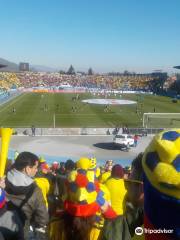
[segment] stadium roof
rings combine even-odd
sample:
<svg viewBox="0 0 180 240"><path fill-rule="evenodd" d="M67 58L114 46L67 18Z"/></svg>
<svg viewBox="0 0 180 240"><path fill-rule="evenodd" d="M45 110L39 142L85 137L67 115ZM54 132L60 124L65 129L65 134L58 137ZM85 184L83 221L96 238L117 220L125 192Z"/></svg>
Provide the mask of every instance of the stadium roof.
<svg viewBox="0 0 180 240"><path fill-rule="evenodd" d="M0 64L0 68L6 67L7 65Z"/></svg>
<svg viewBox="0 0 180 240"><path fill-rule="evenodd" d="M180 66L175 66L172 68L180 69Z"/></svg>

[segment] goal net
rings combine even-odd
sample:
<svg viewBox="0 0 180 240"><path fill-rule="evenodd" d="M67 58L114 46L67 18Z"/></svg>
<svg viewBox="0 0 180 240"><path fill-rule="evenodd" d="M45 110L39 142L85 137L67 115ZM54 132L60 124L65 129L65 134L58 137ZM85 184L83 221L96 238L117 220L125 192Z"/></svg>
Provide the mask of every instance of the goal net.
<svg viewBox="0 0 180 240"><path fill-rule="evenodd" d="M144 113L143 116L143 127L148 128L180 128L180 113Z"/></svg>

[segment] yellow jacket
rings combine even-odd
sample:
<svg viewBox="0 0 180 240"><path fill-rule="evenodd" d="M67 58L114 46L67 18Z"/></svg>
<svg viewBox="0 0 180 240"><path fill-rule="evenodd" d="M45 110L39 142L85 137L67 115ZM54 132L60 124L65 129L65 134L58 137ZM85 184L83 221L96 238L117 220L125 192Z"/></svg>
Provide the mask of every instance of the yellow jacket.
<svg viewBox="0 0 180 240"><path fill-rule="evenodd" d="M111 171L108 171L103 173L102 174L100 177L100 181L99 179L100 183L105 183L107 179L111 176Z"/></svg>
<svg viewBox="0 0 180 240"><path fill-rule="evenodd" d="M125 210L125 196L127 192L126 187L125 189L124 179L116 179L111 177L111 178L108 179L105 184L107 187L110 193L111 199L111 205L113 209L116 213L118 215L123 215Z"/></svg>
<svg viewBox="0 0 180 240"><path fill-rule="evenodd" d="M48 194L50 189L50 185L48 179L47 179L44 177L38 177L34 179L36 183L41 190L46 204L47 209L48 208L48 204L47 197Z"/></svg>

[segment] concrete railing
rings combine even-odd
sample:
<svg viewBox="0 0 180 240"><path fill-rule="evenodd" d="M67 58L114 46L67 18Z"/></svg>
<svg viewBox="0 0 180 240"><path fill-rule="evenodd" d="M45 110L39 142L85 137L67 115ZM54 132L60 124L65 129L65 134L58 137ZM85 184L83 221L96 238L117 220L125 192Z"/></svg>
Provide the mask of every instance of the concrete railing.
<svg viewBox="0 0 180 240"><path fill-rule="evenodd" d="M113 128L35 128L35 135L38 136L50 136L69 135L113 135L125 133L134 135L135 134L144 135L155 134L163 130L161 127L161 129L157 128L152 129L136 128L126 128L124 132L122 128L117 129ZM16 133L14 134L26 136L24 135L30 136L32 135L32 131L31 128L27 127L28 128L14 128L15 132Z"/></svg>

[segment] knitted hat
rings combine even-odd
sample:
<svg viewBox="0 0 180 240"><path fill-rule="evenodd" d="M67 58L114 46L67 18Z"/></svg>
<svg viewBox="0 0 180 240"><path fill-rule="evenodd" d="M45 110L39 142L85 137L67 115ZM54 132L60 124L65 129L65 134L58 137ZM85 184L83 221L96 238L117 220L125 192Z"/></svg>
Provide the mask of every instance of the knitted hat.
<svg viewBox="0 0 180 240"><path fill-rule="evenodd" d="M4 190L0 188L0 209L4 207L5 203L5 191Z"/></svg>
<svg viewBox="0 0 180 240"><path fill-rule="evenodd" d="M111 176L115 178L123 178L124 174L124 171L121 165L117 164L115 165L114 165L112 169Z"/></svg>

